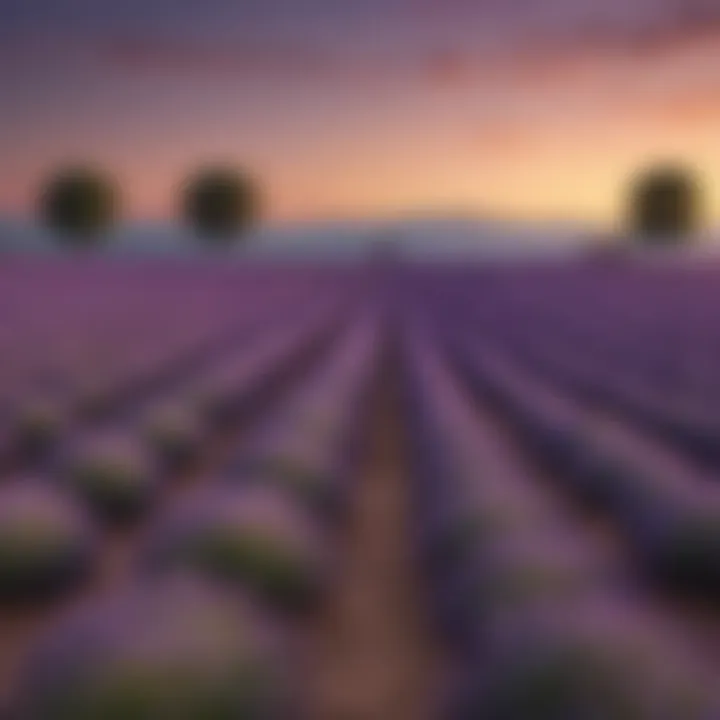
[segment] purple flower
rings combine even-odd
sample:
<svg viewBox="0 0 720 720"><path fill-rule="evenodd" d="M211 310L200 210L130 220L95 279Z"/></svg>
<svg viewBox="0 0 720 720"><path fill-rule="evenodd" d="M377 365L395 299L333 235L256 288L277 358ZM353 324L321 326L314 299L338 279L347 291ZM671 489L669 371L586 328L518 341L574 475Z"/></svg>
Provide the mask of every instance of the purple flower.
<svg viewBox="0 0 720 720"><path fill-rule="evenodd" d="M83 510L59 490L33 479L22 479L0 490L0 596L12 598L46 594L70 587L91 568L94 559L95 529Z"/></svg>
<svg viewBox="0 0 720 720"><path fill-rule="evenodd" d="M189 567L227 584L246 588L273 606L285 610L298 611L312 608L324 584L328 561L324 540L301 506L296 505L286 493L267 485L249 484L244 486L220 486L188 498L184 504L168 515L150 541L148 551L151 565L157 568Z"/></svg>
<svg viewBox="0 0 720 720"><path fill-rule="evenodd" d="M289 697L293 693L282 648L267 622L250 605L188 577L174 577L167 580L136 587L122 595L79 610L40 640L30 657L16 702L20 715L29 720L90 717L117 720L128 718L182 718L205 720L212 718L241 718L267 720L288 718Z"/></svg>

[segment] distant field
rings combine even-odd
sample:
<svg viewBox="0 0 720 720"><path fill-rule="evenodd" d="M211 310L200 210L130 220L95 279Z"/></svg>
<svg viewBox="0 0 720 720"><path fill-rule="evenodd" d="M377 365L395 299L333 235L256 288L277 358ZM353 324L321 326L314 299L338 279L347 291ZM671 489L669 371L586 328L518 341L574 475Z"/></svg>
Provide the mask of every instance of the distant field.
<svg viewBox="0 0 720 720"><path fill-rule="evenodd" d="M176 255L200 258L205 256L240 259L256 257L354 259L364 257L375 248L390 244L396 250L411 257L503 257L552 256L572 254L594 240L598 233L586 227L559 223L543 225L452 219L391 220L386 222L333 222L279 225L261 227L221 253L207 253L207 248L185 228L163 223L132 224L121 226L108 236L102 250L105 255ZM63 253L63 248L56 237L37 226L21 222L4 222L0 218L0 252Z"/></svg>

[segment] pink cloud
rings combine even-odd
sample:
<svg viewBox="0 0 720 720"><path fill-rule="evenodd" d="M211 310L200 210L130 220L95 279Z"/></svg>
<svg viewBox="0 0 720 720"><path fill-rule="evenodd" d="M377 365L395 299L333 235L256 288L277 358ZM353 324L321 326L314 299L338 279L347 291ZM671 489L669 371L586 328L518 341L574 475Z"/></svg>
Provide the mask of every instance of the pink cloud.
<svg viewBox="0 0 720 720"><path fill-rule="evenodd" d="M565 83L571 79L579 79L597 70L603 70L610 60L631 63L650 63L691 52L717 50L720 43L720 7L703 9L697 5L690 7L679 6L661 22L650 23L591 25L555 36L531 35L522 44L509 42L503 47L487 50L452 47L427 53L419 66L418 76L430 85L451 88L488 81L495 83L519 83L534 85Z"/></svg>

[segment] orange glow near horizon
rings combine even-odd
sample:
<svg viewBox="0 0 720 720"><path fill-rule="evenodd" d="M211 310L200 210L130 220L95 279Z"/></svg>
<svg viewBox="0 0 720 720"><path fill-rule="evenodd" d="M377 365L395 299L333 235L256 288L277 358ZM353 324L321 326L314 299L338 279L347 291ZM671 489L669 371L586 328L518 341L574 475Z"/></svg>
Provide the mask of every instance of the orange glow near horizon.
<svg viewBox="0 0 720 720"><path fill-rule="evenodd" d="M266 195L266 217L269 222L391 218L422 211L533 220L563 219L611 225L622 218L624 192L633 173L655 159L676 158L696 168L705 183L708 222L720 223L720 147L713 123L693 123L692 134L679 124L674 130L663 125L652 133L644 122L631 133L626 133L627 125L617 128L599 121L596 126L586 125L573 137L546 130L504 139L497 134L469 139L430 142L422 130L414 143L410 135L393 151L383 141L375 151L363 147L330 157L305 158L288 168L278 162L266 172L259 166L257 173ZM190 158L185 162L169 162L167 167L128 164L116 174L123 191L125 214L130 220L162 220L174 217L177 190L184 175L194 166ZM26 213L31 209L35 192L44 169L39 166L35 172L0 186L4 210Z"/></svg>
<svg viewBox="0 0 720 720"><path fill-rule="evenodd" d="M652 133L644 122L631 134L625 134L625 128L598 122L597 127L588 124L574 138L546 132L508 139L509 144L498 143L498 137L470 139L465 152L457 141L429 143L422 132L416 142L406 142L392 153L382 142L376 153L363 148L354 154L351 148L342 156L306 160L291 167L277 166L267 173L257 172L266 194L266 217L269 222L384 219L422 212L504 217L526 221L567 220L612 225L622 220L624 196L629 180L637 170L654 161L673 157L695 168L703 179L706 195L707 217L712 224L720 223L720 147L713 124L694 125L691 135L680 126L673 130L664 124ZM122 184L128 218L143 220L162 220L173 217L176 209L176 193L182 178L194 164L190 161L166 168L154 166L151 172L127 167L117 180ZM426 141L423 151L413 152Z"/></svg>
<svg viewBox="0 0 720 720"><path fill-rule="evenodd" d="M268 222L387 218L422 212L545 220L586 221L611 227L622 220L625 190L634 173L656 160L677 160L696 169L705 186L708 223L720 225L720 95L720 51L715 36L678 34L630 52L580 43L541 54L504 57L489 68L469 55L451 54L433 58L421 80L392 77L397 68L387 67L388 78L358 72L352 87L338 79L306 79L315 95L309 96L301 80L266 88L256 83L257 103L245 103L231 72L208 83L207 68L219 73L238 58L188 55L175 48L128 58L136 63L158 62L161 73L170 73L175 61L186 72L198 62L197 74L150 79L135 73L124 79L135 105L105 106L102 100L81 124L71 108L61 107L52 135L36 128L29 141L20 122L7 142L0 174L0 212L31 213L36 189L47 172L68 158L88 157L118 176L128 219L161 220L174 217L178 185L197 164L218 159L245 166L256 174L265 196ZM166 92L154 107L159 86Z"/></svg>

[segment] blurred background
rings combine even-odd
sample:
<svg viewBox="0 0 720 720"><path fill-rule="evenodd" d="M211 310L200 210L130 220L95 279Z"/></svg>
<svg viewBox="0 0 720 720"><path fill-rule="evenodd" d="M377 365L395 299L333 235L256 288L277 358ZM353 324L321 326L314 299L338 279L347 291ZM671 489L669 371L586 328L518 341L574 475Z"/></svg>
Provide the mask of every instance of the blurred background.
<svg viewBox="0 0 720 720"><path fill-rule="evenodd" d="M718 720L720 716L720 330L714 313L720 298L720 4L715 0L0 0L0 720Z"/></svg>
<svg viewBox="0 0 720 720"><path fill-rule="evenodd" d="M69 0L5 0L1 6L0 61L0 210L4 244L37 243L40 236L26 227L34 212L38 190L50 173L65 165L92 162L114 176L123 192L123 221L117 245L141 249L167 245L167 230L177 216L177 188L197 165L219 162L242 166L256 176L265 196L263 229L253 247L323 247L333 252L352 252L380 227L409 229L406 245L484 250L489 245L551 250L588 232L617 232L624 224L628 181L635 173L655 162L678 161L695 168L706 187L706 241L720 219L720 153L716 140L718 69L718 7L710 0L610 0L599 5L585 0L522 0L511 5L480 0L312 0L300 5L289 0L221 2L128 2Z"/></svg>

